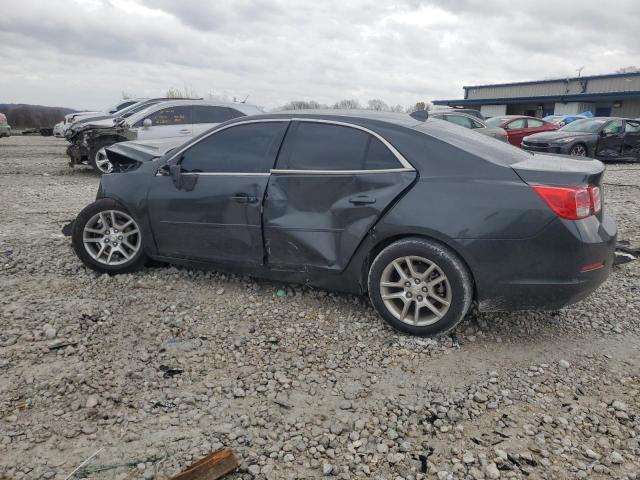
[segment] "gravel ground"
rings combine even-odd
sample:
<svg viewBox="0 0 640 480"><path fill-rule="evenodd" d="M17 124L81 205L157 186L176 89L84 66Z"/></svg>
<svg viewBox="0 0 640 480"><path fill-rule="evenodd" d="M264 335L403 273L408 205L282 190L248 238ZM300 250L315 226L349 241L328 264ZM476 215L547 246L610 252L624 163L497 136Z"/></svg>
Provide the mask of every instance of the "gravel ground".
<svg viewBox="0 0 640 480"><path fill-rule="evenodd" d="M75 478L108 479L167 479L204 455L223 446L233 447L243 465L233 479L344 478L408 479L585 478L640 479L640 261L617 267L607 282L587 300L561 311L484 314L465 320L451 336L431 340L406 337L385 327L364 298L216 273L154 266L132 275L101 277L83 267L59 229L94 198L99 179L86 168L68 168L62 139L36 137L0 138L0 319L0 479L63 479L88 456L103 449ZM605 203L618 222L619 237L640 246L640 165L609 165L606 176ZM181 374L165 375L162 366L183 370ZM275 294L281 287L287 291L283 298Z"/></svg>

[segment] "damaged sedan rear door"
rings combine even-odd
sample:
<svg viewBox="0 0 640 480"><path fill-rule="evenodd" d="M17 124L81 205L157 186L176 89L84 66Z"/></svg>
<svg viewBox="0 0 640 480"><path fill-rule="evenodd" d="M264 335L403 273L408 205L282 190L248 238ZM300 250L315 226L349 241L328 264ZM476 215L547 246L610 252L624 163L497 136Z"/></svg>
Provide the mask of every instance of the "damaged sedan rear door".
<svg viewBox="0 0 640 480"><path fill-rule="evenodd" d="M278 157L276 168L272 170L265 199L263 224L267 263L270 267L293 271L317 268L338 271L344 270L359 244L388 206L415 180L417 173L407 160L387 141L372 131L361 126L334 121L302 118L292 121Z"/></svg>

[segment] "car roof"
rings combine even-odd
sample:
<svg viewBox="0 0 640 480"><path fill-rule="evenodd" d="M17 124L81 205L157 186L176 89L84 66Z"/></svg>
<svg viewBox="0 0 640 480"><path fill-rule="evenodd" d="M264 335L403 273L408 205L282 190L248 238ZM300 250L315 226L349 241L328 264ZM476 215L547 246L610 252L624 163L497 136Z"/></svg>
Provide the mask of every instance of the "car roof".
<svg viewBox="0 0 640 480"><path fill-rule="evenodd" d="M351 122L358 125L369 122L380 122L408 127L424 122L414 119L409 114L402 113L356 109L311 109L309 110L293 110L279 111L261 114L259 118L299 118Z"/></svg>
<svg viewBox="0 0 640 480"><path fill-rule="evenodd" d="M257 106L240 103L207 101L200 99L174 99L170 100L165 100L149 105L149 107L141 110L133 114L128 120L134 123L138 120L149 114L164 108L178 106L192 105L213 106L233 108L247 115L258 115L263 113Z"/></svg>

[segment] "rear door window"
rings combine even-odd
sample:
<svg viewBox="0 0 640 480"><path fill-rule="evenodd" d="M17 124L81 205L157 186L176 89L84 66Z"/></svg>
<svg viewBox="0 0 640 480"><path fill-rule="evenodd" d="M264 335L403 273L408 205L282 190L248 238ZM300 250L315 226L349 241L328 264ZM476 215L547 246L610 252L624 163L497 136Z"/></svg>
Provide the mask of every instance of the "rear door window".
<svg viewBox="0 0 640 480"><path fill-rule="evenodd" d="M292 127L284 142L278 161L277 168L282 169L324 171L393 169L402 167L395 155L377 138L359 129L345 126L310 122L296 122Z"/></svg>
<svg viewBox="0 0 640 480"><path fill-rule="evenodd" d="M530 119L527 120L528 128L538 128L543 126L544 124L544 122L540 120Z"/></svg>
<svg viewBox="0 0 640 480"><path fill-rule="evenodd" d="M273 166L276 154L287 126L288 122L260 122L233 126L211 134L186 150L181 156L181 166L183 171L189 173L268 173Z"/></svg>
<svg viewBox="0 0 640 480"><path fill-rule="evenodd" d="M625 128L625 132L628 133L636 134L640 133L640 122L636 121L631 121L627 120L626 123Z"/></svg>

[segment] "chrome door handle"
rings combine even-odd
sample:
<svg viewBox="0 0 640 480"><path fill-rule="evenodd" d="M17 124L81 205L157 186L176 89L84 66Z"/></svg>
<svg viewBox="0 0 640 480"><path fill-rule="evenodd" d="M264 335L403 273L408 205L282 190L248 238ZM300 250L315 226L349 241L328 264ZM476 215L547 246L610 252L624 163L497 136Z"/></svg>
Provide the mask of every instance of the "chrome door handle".
<svg viewBox="0 0 640 480"><path fill-rule="evenodd" d="M350 198L349 202L355 205L359 205L372 204L376 203L376 199L372 197L365 195L358 195L358 196Z"/></svg>
<svg viewBox="0 0 640 480"><path fill-rule="evenodd" d="M257 197L248 195L243 193L238 193L231 197L231 199L238 203L255 203L258 201Z"/></svg>

